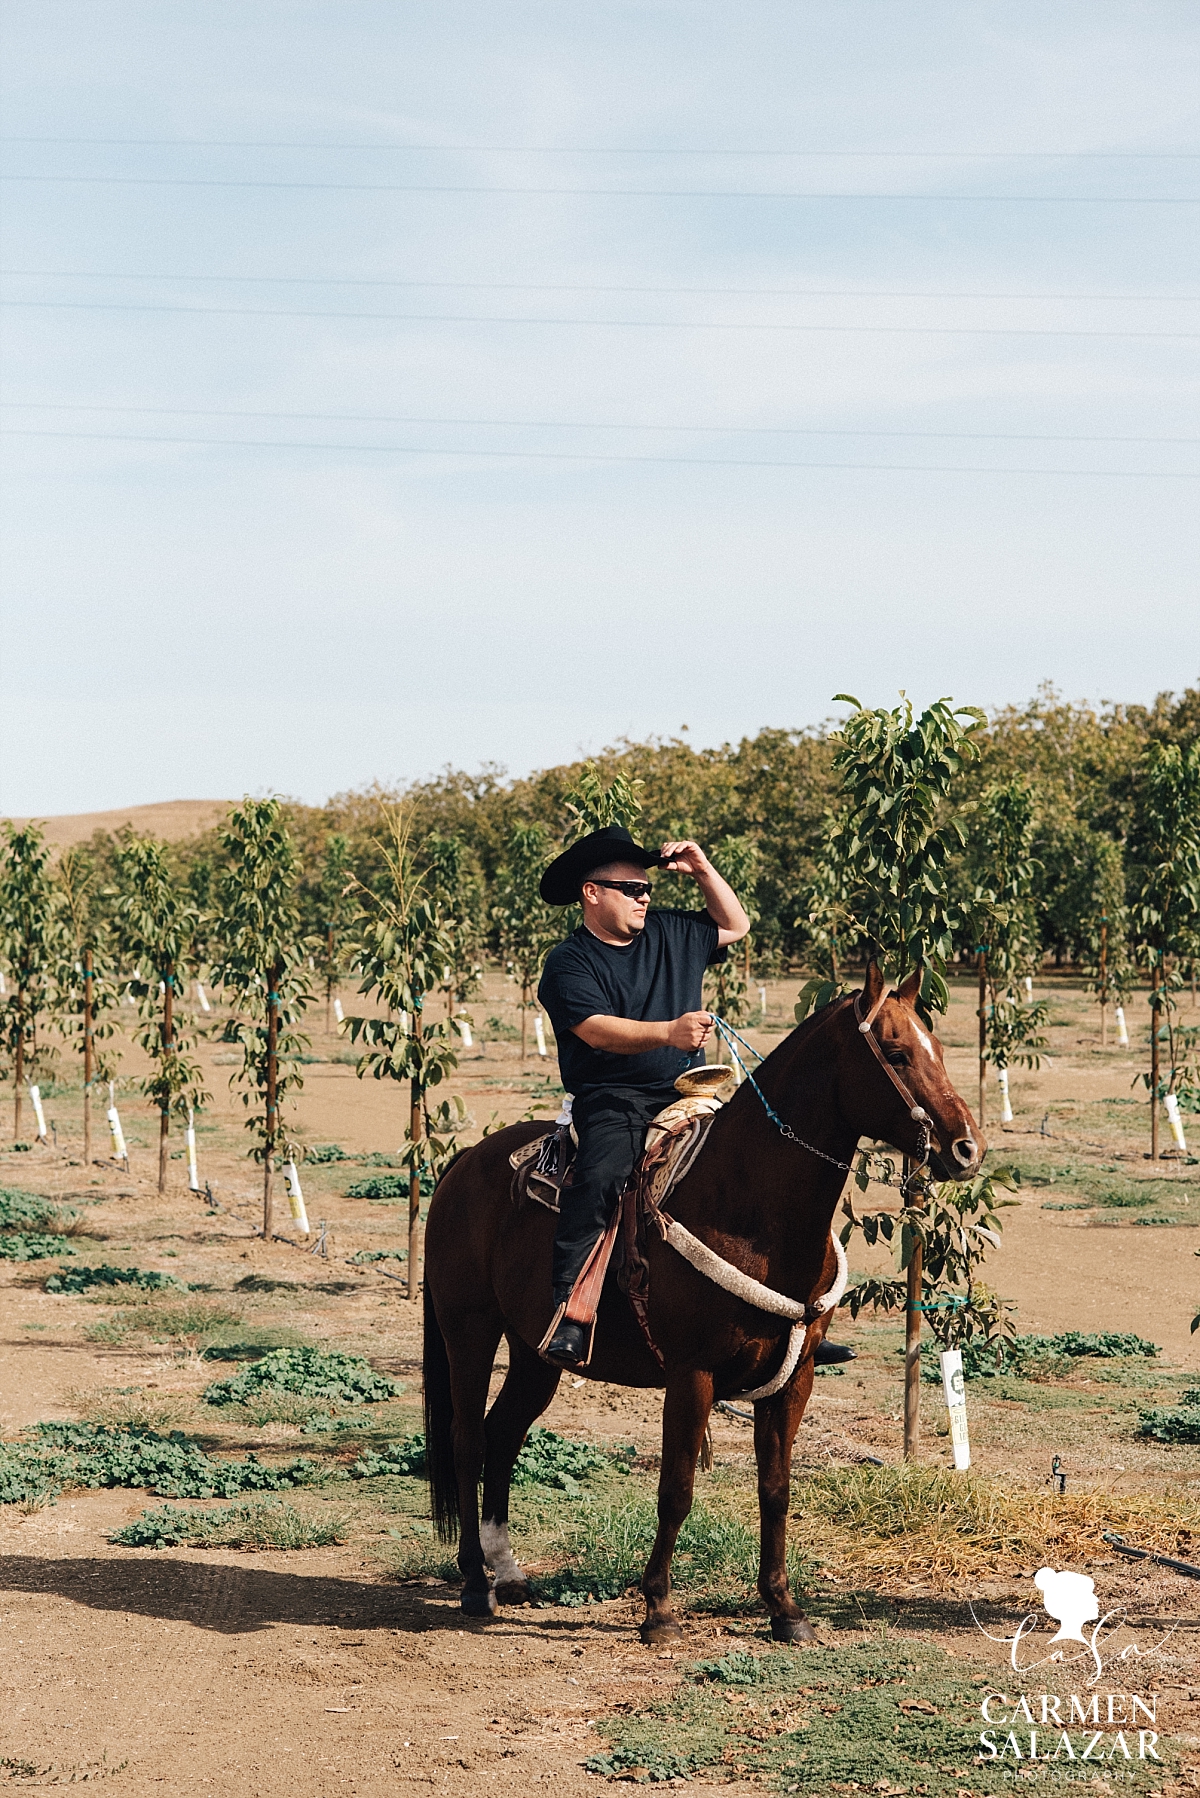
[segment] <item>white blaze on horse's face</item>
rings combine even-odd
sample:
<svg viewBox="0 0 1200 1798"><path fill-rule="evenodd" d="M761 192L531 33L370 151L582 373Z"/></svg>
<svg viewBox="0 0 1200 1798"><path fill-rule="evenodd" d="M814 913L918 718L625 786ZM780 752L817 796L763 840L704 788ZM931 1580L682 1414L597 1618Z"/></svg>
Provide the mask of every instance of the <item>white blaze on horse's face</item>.
<svg viewBox="0 0 1200 1798"><path fill-rule="evenodd" d="M935 1054L932 1040L919 1024L913 1023L913 1029L918 1041L930 1061L937 1065L937 1058Z"/></svg>

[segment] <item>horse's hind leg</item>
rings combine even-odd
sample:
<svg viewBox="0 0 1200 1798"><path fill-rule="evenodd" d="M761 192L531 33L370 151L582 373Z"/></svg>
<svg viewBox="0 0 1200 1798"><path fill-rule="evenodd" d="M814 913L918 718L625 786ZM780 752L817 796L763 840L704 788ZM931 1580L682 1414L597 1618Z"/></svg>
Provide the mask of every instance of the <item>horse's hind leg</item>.
<svg viewBox="0 0 1200 1798"><path fill-rule="evenodd" d="M485 1456L485 1413L492 1368L502 1329L499 1317L473 1315L454 1336L455 1350L451 1358L453 1409L452 1433L455 1474L459 1500L460 1536L458 1564L464 1578L460 1601L463 1612L474 1617L491 1615L496 1603L490 1590L479 1528L478 1489Z"/></svg>
<svg viewBox="0 0 1200 1798"><path fill-rule="evenodd" d="M509 1539L509 1495L512 1470L530 1425L544 1412L553 1397L561 1372L544 1361L517 1336L509 1335L510 1364L506 1379L488 1414L485 1426L486 1448L484 1475L481 1538L483 1556L495 1575L495 1600L503 1605L527 1603L531 1595L527 1577L513 1555Z"/></svg>

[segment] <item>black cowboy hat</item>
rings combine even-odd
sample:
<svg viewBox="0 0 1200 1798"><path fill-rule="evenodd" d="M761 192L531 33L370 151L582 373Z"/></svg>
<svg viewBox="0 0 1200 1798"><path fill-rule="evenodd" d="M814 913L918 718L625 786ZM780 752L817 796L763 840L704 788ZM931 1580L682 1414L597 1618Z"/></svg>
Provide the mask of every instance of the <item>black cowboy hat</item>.
<svg viewBox="0 0 1200 1798"><path fill-rule="evenodd" d="M595 869L613 863L634 863L648 869L660 865L660 852L637 845L627 830L620 826L610 826L575 841L546 868L541 878L539 890L541 898L550 905L566 905L578 902L582 883Z"/></svg>

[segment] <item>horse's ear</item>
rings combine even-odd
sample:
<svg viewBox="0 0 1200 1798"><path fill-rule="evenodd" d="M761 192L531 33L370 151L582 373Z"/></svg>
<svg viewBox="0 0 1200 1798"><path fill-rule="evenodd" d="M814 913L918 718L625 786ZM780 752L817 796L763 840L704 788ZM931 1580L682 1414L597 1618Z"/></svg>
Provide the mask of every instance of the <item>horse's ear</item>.
<svg viewBox="0 0 1200 1798"><path fill-rule="evenodd" d="M869 1013L881 998L884 991L884 981L877 961L873 958L868 962L863 992L864 1010Z"/></svg>
<svg viewBox="0 0 1200 1798"><path fill-rule="evenodd" d="M896 990L897 996L906 1003L914 1004L920 993L923 976L923 969L919 964L901 983Z"/></svg>

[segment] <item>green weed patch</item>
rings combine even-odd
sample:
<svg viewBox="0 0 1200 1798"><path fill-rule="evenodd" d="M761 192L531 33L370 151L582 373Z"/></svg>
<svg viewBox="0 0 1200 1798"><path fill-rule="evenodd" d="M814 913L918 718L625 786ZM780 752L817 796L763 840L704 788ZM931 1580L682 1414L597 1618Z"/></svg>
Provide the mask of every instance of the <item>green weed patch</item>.
<svg viewBox="0 0 1200 1798"><path fill-rule="evenodd" d="M130 1286L144 1291L175 1290L188 1291L187 1284L174 1275L130 1267L101 1266L58 1271L48 1277L44 1285L47 1292L63 1294L77 1294L98 1289Z"/></svg>
<svg viewBox="0 0 1200 1798"><path fill-rule="evenodd" d="M571 1493L580 1492L580 1481L598 1472L628 1471L636 1451L631 1447L613 1452L564 1438L549 1429L536 1427L530 1431L513 1468L513 1486L538 1486ZM424 1434L420 1432L388 1444L380 1451L363 1454L350 1470L353 1477L364 1478L383 1474L420 1475L426 1471L426 1447Z"/></svg>
<svg viewBox="0 0 1200 1798"><path fill-rule="evenodd" d="M211 1458L189 1437L175 1430L165 1436L151 1429L57 1422L36 1424L23 1441L0 1443L0 1503L22 1502L67 1488L143 1487L161 1496L185 1498L233 1497L249 1491L275 1491L311 1484L327 1476L319 1463L302 1457L283 1467L265 1466L253 1454L240 1461Z"/></svg>
<svg viewBox="0 0 1200 1798"><path fill-rule="evenodd" d="M373 1199L397 1199L408 1196L410 1183L408 1175L392 1174L379 1174L352 1182L346 1189L346 1197Z"/></svg>
<svg viewBox="0 0 1200 1798"><path fill-rule="evenodd" d="M32 1232L14 1232L0 1235L0 1260L27 1261L73 1256L75 1251L65 1236Z"/></svg>
<svg viewBox="0 0 1200 1798"><path fill-rule="evenodd" d="M971 1342L963 1347L963 1370L967 1378L992 1378L1006 1374L1031 1377L1055 1378L1069 1370L1071 1363L1083 1359L1153 1359L1162 1353L1159 1346L1131 1332L1068 1332L1020 1335L1001 1342ZM923 1376L929 1382L940 1380L936 1343L928 1342L921 1344Z"/></svg>
<svg viewBox="0 0 1200 1798"><path fill-rule="evenodd" d="M282 1500L236 1505L220 1511L199 1511L170 1506L144 1511L141 1517L111 1535L108 1540L119 1546L161 1548L176 1546L244 1548L250 1550L298 1550L334 1545L345 1541L346 1521L341 1518L310 1519Z"/></svg>
<svg viewBox="0 0 1200 1798"><path fill-rule="evenodd" d="M1178 1444L1200 1444L1200 1388L1189 1388L1182 1393L1180 1405L1170 1407L1156 1407L1143 1411L1140 1415L1139 1434L1165 1443Z"/></svg>
<svg viewBox="0 0 1200 1798"><path fill-rule="evenodd" d="M382 1402L400 1395L400 1387L388 1377L375 1372L364 1357L309 1348L279 1348L245 1367L242 1371L210 1385L202 1395L206 1403L218 1406L251 1401L268 1390L332 1402L354 1405Z"/></svg>
<svg viewBox="0 0 1200 1798"><path fill-rule="evenodd" d="M307 1149L304 1159L306 1163L325 1164L340 1162L350 1159L339 1144L335 1143L313 1145Z"/></svg>
<svg viewBox="0 0 1200 1798"><path fill-rule="evenodd" d="M603 1720L594 1726L608 1737L610 1748L584 1762L587 1771L607 1779L645 1783L692 1777L709 1769L723 1769L725 1778L755 1779L779 1792L843 1789L920 1792L931 1798L951 1798L965 1787L971 1794L1012 1792L1014 1761L992 1759L980 1748L981 1701L989 1687L989 1675L972 1676L960 1663L934 1646L911 1641L880 1639L860 1648L839 1648L836 1653L734 1650L719 1660L693 1663L676 1693L632 1716Z"/></svg>
<svg viewBox="0 0 1200 1798"><path fill-rule="evenodd" d="M0 1187L0 1231L15 1230L44 1230L74 1219L77 1214L73 1208L61 1205L49 1198L19 1189Z"/></svg>

